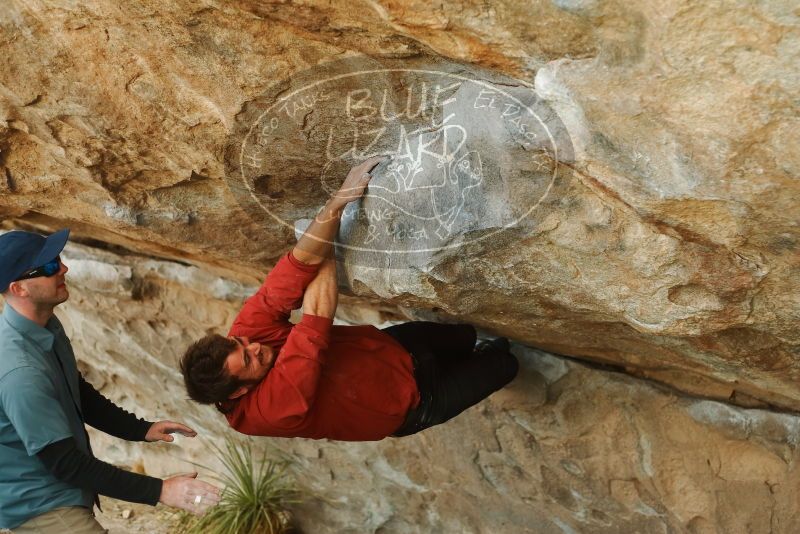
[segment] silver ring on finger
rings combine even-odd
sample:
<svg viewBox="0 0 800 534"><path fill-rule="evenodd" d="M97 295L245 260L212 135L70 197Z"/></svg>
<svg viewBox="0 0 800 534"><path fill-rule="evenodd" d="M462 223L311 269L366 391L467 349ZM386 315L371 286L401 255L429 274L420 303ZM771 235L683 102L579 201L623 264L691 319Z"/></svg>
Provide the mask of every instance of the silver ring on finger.
<svg viewBox="0 0 800 534"><path fill-rule="evenodd" d="M197 495L194 500L194 504L197 505L199 505L200 504L202 500L202 496L201 495Z"/></svg>

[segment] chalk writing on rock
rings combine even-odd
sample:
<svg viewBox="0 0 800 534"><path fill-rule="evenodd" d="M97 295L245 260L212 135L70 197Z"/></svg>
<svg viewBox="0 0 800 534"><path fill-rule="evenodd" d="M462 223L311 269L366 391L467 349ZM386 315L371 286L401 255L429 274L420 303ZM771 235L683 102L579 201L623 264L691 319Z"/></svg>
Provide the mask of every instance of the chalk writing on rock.
<svg viewBox="0 0 800 534"><path fill-rule="evenodd" d="M242 207L253 218L271 225L277 222L293 229L297 220L311 218L328 197L339 188L350 167L367 158L381 154L388 158L377 166L363 198L348 205L343 214L336 248L356 259L360 252L396 257L454 252L468 243L486 241L491 244L510 229L523 232L536 227L542 200L557 193L567 179L573 150L566 131L557 114L527 84L459 66L357 58L313 68L279 84L238 115L237 133L231 139L227 178ZM269 196L261 191L289 191L292 198L306 198L301 204L285 202L285 195Z"/></svg>

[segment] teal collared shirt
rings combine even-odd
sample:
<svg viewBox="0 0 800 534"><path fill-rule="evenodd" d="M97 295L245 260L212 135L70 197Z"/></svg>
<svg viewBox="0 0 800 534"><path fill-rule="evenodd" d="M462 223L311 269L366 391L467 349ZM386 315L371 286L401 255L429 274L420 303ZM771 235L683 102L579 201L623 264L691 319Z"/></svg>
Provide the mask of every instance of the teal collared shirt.
<svg viewBox="0 0 800 534"><path fill-rule="evenodd" d="M59 320L54 315L44 328L22 316L6 302L0 321L0 528L14 528L32 518L55 508L67 506L84 506L91 508L93 504L93 493L59 481L45 467L35 454L50 444L70 437L74 438L79 450L89 453L89 445L80 411L79 376L72 347Z"/></svg>

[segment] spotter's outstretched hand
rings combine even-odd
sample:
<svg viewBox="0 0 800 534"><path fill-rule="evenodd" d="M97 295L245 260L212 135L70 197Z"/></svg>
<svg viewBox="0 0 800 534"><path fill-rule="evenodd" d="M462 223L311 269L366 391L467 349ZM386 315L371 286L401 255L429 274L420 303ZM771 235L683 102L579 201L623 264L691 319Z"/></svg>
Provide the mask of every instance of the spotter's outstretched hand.
<svg viewBox="0 0 800 534"><path fill-rule="evenodd" d="M150 442L160 441L171 442L175 440L172 434L176 432L188 437L196 437L196 432L187 426L180 423L169 421L158 421L160 422L153 423L146 434L145 441Z"/></svg>

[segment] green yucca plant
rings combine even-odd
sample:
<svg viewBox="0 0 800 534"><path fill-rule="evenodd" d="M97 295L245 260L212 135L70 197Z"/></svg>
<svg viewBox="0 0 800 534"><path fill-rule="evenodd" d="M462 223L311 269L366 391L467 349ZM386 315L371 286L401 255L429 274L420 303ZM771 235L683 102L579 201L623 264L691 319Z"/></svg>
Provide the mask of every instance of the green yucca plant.
<svg viewBox="0 0 800 534"><path fill-rule="evenodd" d="M181 534L282 534L290 530L290 515L287 509L289 505L300 502L302 494L291 479L287 472L290 462L285 459L276 460L268 459L266 451L258 461L254 461L251 444L240 446L228 438L224 449L213 447L219 453L225 470L215 476L224 486L219 504L211 508L202 516L195 516L185 512L178 513L177 532Z"/></svg>

